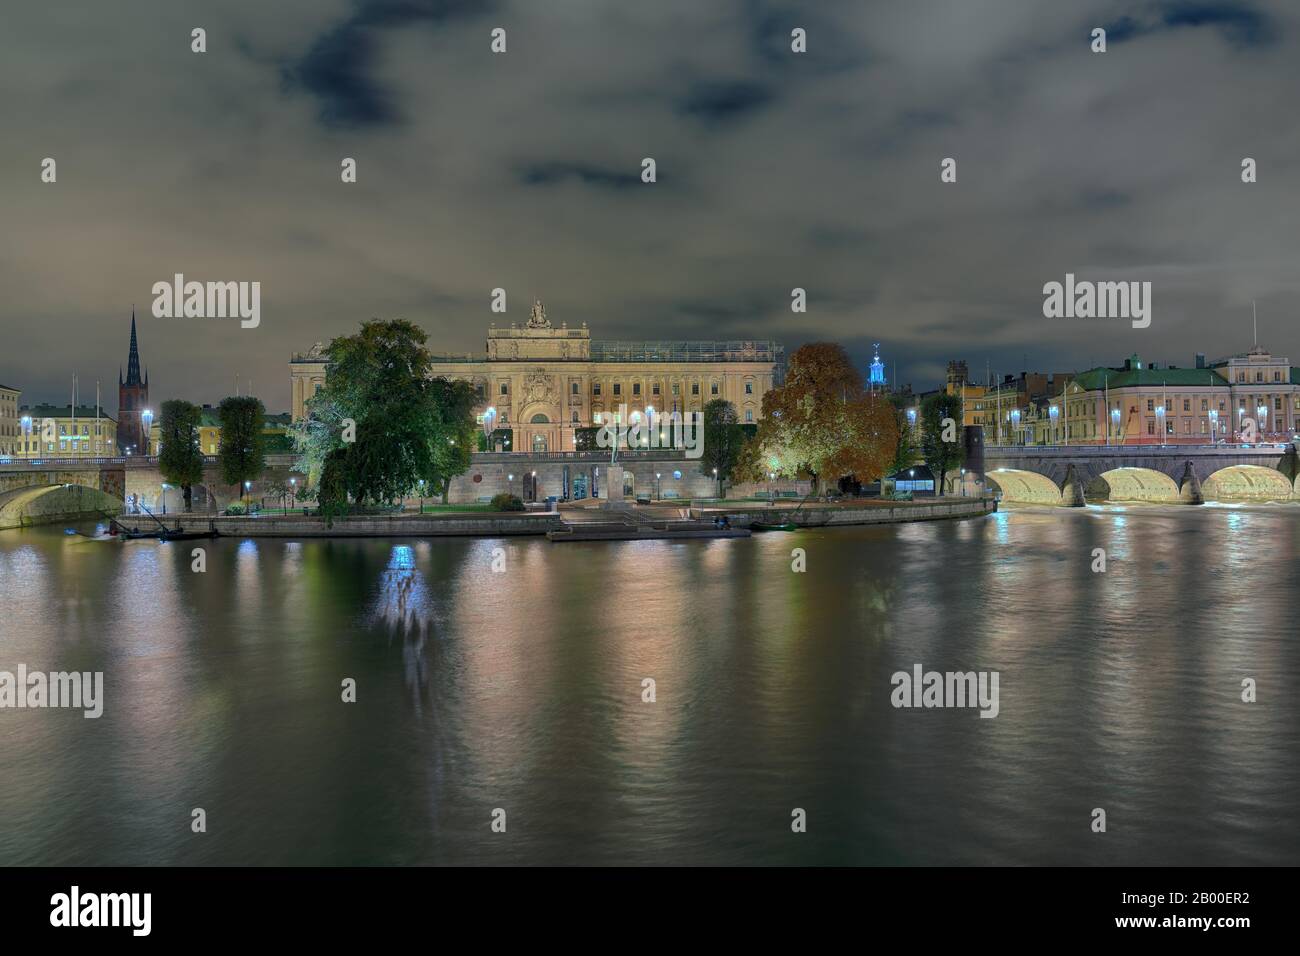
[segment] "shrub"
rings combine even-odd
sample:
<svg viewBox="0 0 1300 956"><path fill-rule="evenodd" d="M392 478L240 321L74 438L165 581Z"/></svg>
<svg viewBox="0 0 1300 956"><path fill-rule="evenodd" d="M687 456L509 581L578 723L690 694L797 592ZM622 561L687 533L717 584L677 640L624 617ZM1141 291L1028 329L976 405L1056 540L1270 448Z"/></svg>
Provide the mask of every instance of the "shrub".
<svg viewBox="0 0 1300 956"><path fill-rule="evenodd" d="M246 507L241 503L235 503L230 505L225 509L224 514L228 516L238 516L246 514Z"/></svg>
<svg viewBox="0 0 1300 956"><path fill-rule="evenodd" d="M503 511L524 511L525 507L523 501L517 496L507 493L499 493L492 498L491 503L492 510Z"/></svg>

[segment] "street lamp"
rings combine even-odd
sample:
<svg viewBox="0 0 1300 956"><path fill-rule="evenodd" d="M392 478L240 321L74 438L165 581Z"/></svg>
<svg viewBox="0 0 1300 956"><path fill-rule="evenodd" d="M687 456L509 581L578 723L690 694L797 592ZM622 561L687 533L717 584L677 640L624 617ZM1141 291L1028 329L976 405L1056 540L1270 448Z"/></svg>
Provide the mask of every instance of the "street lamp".
<svg viewBox="0 0 1300 956"><path fill-rule="evenodd" d="M141 416L144 426L143 435L144 453L146 457L149 455L150 441L150 432L153 415L152 411L147 408L142 411Z"/></svg>
<svg viewBox="0 0 1300 956"><path fill-rule="evenodd" d="M721 498L720 485L720 479L718 475L718 470L715 466L712 470L715 479L717 490L717 495L719 499Z"/></svg>
<svg viewBox="0 0 1300 956"><path fill-rule="evenodd" d="M245 500L245 514L247 514L249 509L247 499L247 493L251 488L251 481L246 479L243 483L244 496Z"/></svg>
<svg viewBox="0 0 1300 956"><path fill-rule="evenodd" d="M1165 420L1165 407L1161 405L1156 407L1155 412L1157 419L1157 429L1159 433L1159 443L1163 446L1166 439L1164 422Z"/></svg>
<svg viewBox="0 0 1300 956"><path fill-rule="evenodd" d="M1120 409L1116 408L1111 410L1110 414L1112 427L1112 440L1115 441L1119 436Z"/></svg>
<svg viewBox="0 0 1300 956"><path fill-rule="evenodd" d="M494 421L497 415L497 410L493 407L488 407L484 413L483 420L484 438L488 439L494 430Z"/></svg>
<svg viewBox="0 0 1300 956"><path fill-rule="evenodd" d="M1055 405L1051 405L1049 409L1049 415L1052 427L1052 442L1055 443L1057 436L1057 422L1059 415L1059 408Z"/></svg>
<svg viewBox="0 0 1300 956"><path fill-rule="evenodd" d="M1217 432L1218 413L1217 409L1210 409L1208 413L1210 436L1210 443L1215 445Z"/></svg>
<svg viewBox="0 0 1300 956"><path fill-rule="evenodd" d="M32 420L30 416L23 416L21 420L21 425L24 437L24 456L31 457L29 449L29 441L32 430Z"/></svg>
<svg viewBox="0 0 1300 956"><path fill-rule="evenodd" d="M661 495L659 490L660 486L661 473L657 472L655 473L656 483L656 498L659 498L661 501Z"/></svg>
<svg viewBox="0 0 1300 956"><path fill-rule="evenodd" d="M296 491L296 477L290 477L290 507L295 507Z"/></svg>
<svg viewBox="0 0 1300 956"><path fill-rule="evenodd" d="M423 515L423 496L425 483L425 479L421 478L418 482L419 488L419 513Z"/></svg>
<svg viewBox="0 0 1300 956"><path fill-rule="evenodd" d="M1010 416L1013 428L1013 440L1019 432L1019 426L1021 414L1019 409L1013 409L1010 414Z"/></svg>
<svg viewBox="0 0 1300 956"><path fill-rule="evenodd" d="M1259 436L1262 440L1265 432L1268 413L1268 407L1260 403L1257 407L1257 416L1259 424Z"/></svg>
<svg viewBox="0 0 1300 956"><path fill-rule="evenodd" d="M966 471L964 467L960 468L961 482L961 493L964 497L966 492L965 483L965 475Z"/></svg>
<svg viewBox="0 0 1300 956"><path fill-rule="evenodd" d="M769 471L769 505L771 506L774 502L774 497L771 485L775 478L775 474L774 471Z"/></svg>
<svg viewBox="0 0 1300 956"><path fill-rule="evenodd" d="M164 482L161 486L162 490L162 515L166 516L166 491L170 488L168 484Z"/></svg>

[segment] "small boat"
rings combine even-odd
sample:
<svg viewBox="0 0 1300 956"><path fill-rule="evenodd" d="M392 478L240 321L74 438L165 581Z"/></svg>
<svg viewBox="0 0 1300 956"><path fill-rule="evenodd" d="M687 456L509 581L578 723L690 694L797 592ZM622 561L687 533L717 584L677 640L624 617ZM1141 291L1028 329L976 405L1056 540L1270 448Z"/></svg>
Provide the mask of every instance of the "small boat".
<svg viewBox="0 0 1300 956"><path fill-rule="evenodd" d="M214 530L202 531L191 531L169 530L161 533L160 536L163 541L180 541L206 539L213 539L218 537L218 532Z"/></svg>
<svg viewBox="0 0 1300 956"><path fill-rule="evenodd" d="M753 522L750 526L751 531L758 532L784 531L788 532L797 530L799 526L794 523L777 523Z"/></svg>

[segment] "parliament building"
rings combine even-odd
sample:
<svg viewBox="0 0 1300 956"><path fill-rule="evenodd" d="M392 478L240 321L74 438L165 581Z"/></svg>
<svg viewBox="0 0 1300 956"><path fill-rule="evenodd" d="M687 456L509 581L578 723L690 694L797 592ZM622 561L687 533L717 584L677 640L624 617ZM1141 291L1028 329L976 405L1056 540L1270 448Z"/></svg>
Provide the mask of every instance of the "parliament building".
<svg viewBox="0 0 1300 956"><path fill-rule="evenodd" d="M732 403L742 424L760 420L763 395L781 380L784 347L774 341L593 341L585 322L580 328L552 327L541 302L534 303L526 326L489 327L484 356L435 356L429 375L471 381L480 397L479 419L494 408L496 435L509 431L508 451L545 453L575 450L575 429L599 425L625 405L632 412L654 415L701 411L709 401L720 398ZM294 421L306 416L305 404L325 382L327 360L324 346L318 343L310 352L294 356L291 362L292 412Z"/></svg>

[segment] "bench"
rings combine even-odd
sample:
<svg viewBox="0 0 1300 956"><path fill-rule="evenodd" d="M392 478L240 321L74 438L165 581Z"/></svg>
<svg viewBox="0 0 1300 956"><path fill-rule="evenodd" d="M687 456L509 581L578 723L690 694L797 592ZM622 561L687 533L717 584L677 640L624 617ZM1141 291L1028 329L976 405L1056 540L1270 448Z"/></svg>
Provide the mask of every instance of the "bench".
<svg viewBox="0 0 1300 956"><path fill-rule="evenodd" d="M476 498L476 503L483 504L490 504L492 500L492 496L488 495L483 495Z"/></svg>

